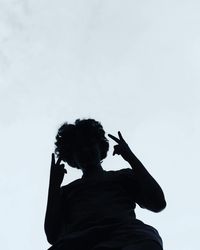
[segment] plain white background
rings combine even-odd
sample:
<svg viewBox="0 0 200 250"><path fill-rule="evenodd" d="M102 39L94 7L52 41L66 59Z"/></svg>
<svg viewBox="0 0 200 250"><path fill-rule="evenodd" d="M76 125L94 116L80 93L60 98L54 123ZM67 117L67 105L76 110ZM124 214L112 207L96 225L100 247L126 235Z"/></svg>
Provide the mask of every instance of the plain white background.
<svg viewBox="0 0 200 250"><path fill-rule="evenodd" d="M0 0L0 124L1 170L0 181L1 203L0 211L1 221L0 233L2 249L10 250L17 249L43 250L50 247L46 239L43 226L46 207L51 154L54 150L54 142L58 127L65 121L72 123L78 118L93 118L101 122L106 132L116 136L119 129L132 150L162 187L167 201L167 208L158 214L136 207L136 215L142 221L153 226L159 231L164 243L164 250L176 249L190 250L199 248L199 213L200 209L199 194L199 148L200 134L199 101L200 59L200 2L193 0L184 1L172 0L162 1L154 0L142 1L122 0L75 0L71 1L33 0ZM114 142L109 138L110 144L108 155L102 165L105 170L116 170L130 166L118 155L112 156ZM81 172L66 165L67 173L63 185L81 177Z"/></svg>

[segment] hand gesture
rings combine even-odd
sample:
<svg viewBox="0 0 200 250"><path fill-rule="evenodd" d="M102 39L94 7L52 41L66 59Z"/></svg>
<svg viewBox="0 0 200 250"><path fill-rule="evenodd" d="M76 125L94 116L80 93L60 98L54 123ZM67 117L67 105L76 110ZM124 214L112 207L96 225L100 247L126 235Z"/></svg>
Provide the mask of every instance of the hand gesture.
<svg viewBox="0 0 200 250"><path fill-rule="evenodd" d="M57 162L55 164L55 158L54 153L52 153L52 157L50 173L50 185L54 187L60 187L61 184L63 180L65 172L66 174L67 172L68 171L64 168L65 166L64 164L60 164L61 160L61 158L58 158Z"/></svg>
<svg viewBox="0 0 200 250"><path fill-rule="evenodd" d="M114 148L113 155L117 154L122 156L124 160L128 161L134 154L133 153L126 142L123 138L119 130L118 133L119 138L116 137L110 134L107 135L114 140L114 141L118 143L118 145L115 145Z"/></svg>

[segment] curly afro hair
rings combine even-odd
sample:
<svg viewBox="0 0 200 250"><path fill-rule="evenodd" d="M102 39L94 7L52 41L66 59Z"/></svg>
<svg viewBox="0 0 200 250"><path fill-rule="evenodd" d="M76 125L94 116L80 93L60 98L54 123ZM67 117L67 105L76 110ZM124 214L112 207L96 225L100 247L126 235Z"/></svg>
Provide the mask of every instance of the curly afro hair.
<svg viewBox="0 0 200 250"><path fill-rule="evenodd" d="M76 119L75 123L74 124L70 124L66 122L61 125L58 130L56 137L56 141L54 144L56 145L55 149L55 153L59 159L60 156L62 160L62 161L67 162L71 167L75 168L80 169L75 163L73 159L73 153L75 149L75 148L80 147L78 139L80 138L85 139L82 141L86 144L96 143L99 145L100 149L101 160L105 159L109 148L109 144L107 139L105 136L105 132L100 122L97 121L93 119Z"/></svg>

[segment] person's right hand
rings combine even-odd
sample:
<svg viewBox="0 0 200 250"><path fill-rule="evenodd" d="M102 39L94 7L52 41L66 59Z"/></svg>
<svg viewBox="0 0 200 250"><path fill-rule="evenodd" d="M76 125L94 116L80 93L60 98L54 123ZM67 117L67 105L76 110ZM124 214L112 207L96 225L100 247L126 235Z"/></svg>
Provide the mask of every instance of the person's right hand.
<svg viewBox="0 0 200 250"><path fill-rule="evenodd" d="M68 172L67 171L64 167L66 166L64 164L60 164L61 160L61 158L58 158L57 162L55 164L55 156L53 152L52 155L51 165L50 174L50 185L54 187L60 187L64 177L64 174Z"/></svg>

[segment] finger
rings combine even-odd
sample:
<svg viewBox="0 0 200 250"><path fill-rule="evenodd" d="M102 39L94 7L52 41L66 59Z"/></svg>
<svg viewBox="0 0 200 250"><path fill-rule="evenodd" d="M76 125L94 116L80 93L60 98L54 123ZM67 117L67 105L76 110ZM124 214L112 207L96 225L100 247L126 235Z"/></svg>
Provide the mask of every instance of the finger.
<svg viewBox="0 0 200 250"><path fill-rule="evenodd" d="M53 152L52 155L51 162L53 166L55 163L55 157Z"/></svg>
<svg viewBox="0 0 200 250"><path fill-rule="evenodd" d="M122 136L120 131L118 131L119 138L122 140L124 140Z"/></svg>
<svg viewBox="0 0 200 250"><path fill-rule="evenodd" d="M113 157L115 154L119 155L119 152L115 149L113 152Z"/></svg>
<svg viewBox="0 0 200 250"><path fill-rule="evenodd" d="M107 135L115 141L115 142L119 143L120 141L118 138L110 134Z"/></svg>
<svg viewBox="0 0 200 250"><path fill-rule="evenodd" d="M113 155L118 154L119 154L119 145L115 145L114 148Z"/></svg>
<svg viewBox="0 0 200 250"><path fill-rule="evenodd" d="M51 174L55 165L55 160L54 153L52 153L51 156L51 161L50 172Z"/></svg>
<svg viewBox="0 0 200 250"><path fill-rule="evenodd" d="M61 157L59 157L56 163L56 165L59 165L62 160Z"/></svg>

